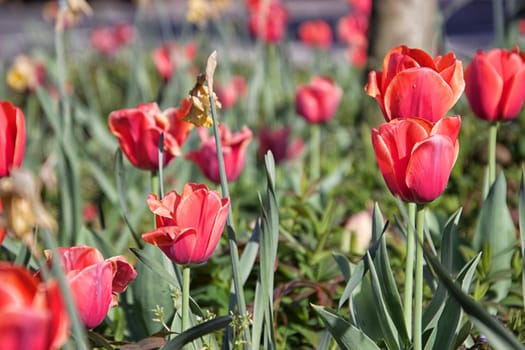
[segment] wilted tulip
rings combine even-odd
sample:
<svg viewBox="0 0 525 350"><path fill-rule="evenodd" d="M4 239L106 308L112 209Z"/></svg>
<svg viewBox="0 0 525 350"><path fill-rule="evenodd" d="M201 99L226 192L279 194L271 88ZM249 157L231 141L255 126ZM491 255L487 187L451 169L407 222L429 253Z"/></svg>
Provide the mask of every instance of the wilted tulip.
<svg viewBox="0 0 525 350"><path fill-rule="evenodd" d="M303 139L298 139L291 142L290 137L291 129L287 127L277 129L273 130L265 128L259 131L258 137L259 139L258 155L262 157L269 151L271 151L274 157L275 163L277 164L285 160L290 160L296 157L304 150L305 146Z"/></svg>
<svg viewBox="0 0 525 350"><path fill-rule="evenodd" d="M343 249L347 252L359 255L363 255L369 247L372 238L373 220L371 210L363 210L351 216L346 222L344 227L343 238L344 242L342 242Z"/></svg>
<svg viewBox="0 0 525 350"><path fill-rule="evenodd" d="M334 116L344 91L330 79L325 77L316 76L312 78L310 84L306 85L300 85L297 89L295 100L296 109L297 113L310 123L314 124L327 122Z"/></svg>
<svg viewBox="0 0 525 350"><path fill-rule="evenodd" d="M158 170L158 150L160 135L164 134L164 167L168 164L177 156L181 154L181 147L192 128L192 124L184 121L183 118L188 114L191 104L187 99L181 100L181 106L177 108L170 108L163 112L161 111L156 103L139 104L136 108L125 109L112 112L109 116L109 127L112 133L118 138L120 146L123 152L133 165L141 169L153 171Z"/></svg>
<svg viewBox="0 0 525 350"><path fill-rule="evenodd" d="M61 263L67 276L68 281L80 318L86 327L91 328L98 326L104 319L110 307L118 305L118 293L124 292L129 283L135 279L137 275L136 271L123 256L118 256L107 259L95 248L87 246L75 246L64 248L58 248L57 252ZM55 259L50 251L46 249L45 254L49 264Z"/></svg>
<svg viewBox="0 0 525 350"><path fill-rule="evenodd" d="M380 106L386 120L389 121L396 118L403 118L416 116L427 120L431 122L435 122L444 116L458 100L464 90L465 84L463 77L462 63L456 59L452 52L445 55L433 58L423 50L410 48L406 46L400 46L391 50L385 57L383 63L383 71L370 71L368 78L368 83L365 88L366 93L376 99Z"/></svg>
<svg viewBox="0 0 525 350"><path fill-rule="evenodd" d="M372 129L372 142L378 164L387 185L391 192L407 202L424 203L432 201L442 194L447 184L450 174L457 157L459 149L458 135L460 130L461 120L459 116L441 118L437 123L433 124L424 119L416 118L409 118L395 119L382 125L377 129Z"/></svg>
<svg viewBox="0 0 525 350"><path fill-rule="evenodd" d="M0 140L2 140L0 143L0 178L9 175L11 169L20 167L23 161L25 151L26 133L24 114L21 109L13 105L7 101L0 101Z"/></svg>
<svg viewBox="0 0 525 350"><path fill-rule="evenodd" d="M267 2L261 1L263 2L255 2L251 5L249 5L249 27L251 34L267 43L276 43L282 40L286 30L286 28L289 18L287 9L278 1L271 1Z"/></svg>
<svg viewBox="0 0 525 350"><path fill-rule="evenodd" d="M10 88L16 91L22 92L27 91L34 91L39 86L43 84L45 79L45 68L42 62L25 55L18 55L7 73L7 83Z"/></svg>
<svg viewBox="0 0 525 350"><path fill-rule="evenodd" d="M326 49L330 48L332 44L333 38L332 30L330 26L326 21L320 20L314 20L312 21L306 21L302 23L299 27L298 32L298 36L302 43L309 46L322 49Z"/></svg>
<svg viewBox="0 0 525 350"><path fill-rule="evenodd" d="M219 124L219 130L220 138L227 180L232 181L236 180L240 175L244 167L246 158L246 150L252 138L252 131L244 126L241 131L233 134L225 124ZM208 130L200 127L199 132L201 140L201 145L199 149L190 153L185 157L196 163L207 178L216 183L220 183L220 178L219 167L217 157L217 151L215 141L215 137L208 135Z"/></svg>
<svg viewBox="0 0 525 350"><path fill-rule="evenodd" d="M181 195L174 191L168 193L163 199L159 200L155 194L149 194L148 203L151 211L156 215L157 228L142 235L143 240L160 248L172 261L182 265L199 264L207 261L215 250L223 231L227 217L230 203L228 198L222 198L217 192L210 190L204 184L187 183Z"/></svg>
<svg viewBox="0 0 525 350"><path fill-rule="evenodd" d="M514 50L498 49L491 50L486 53L478 51L470 64L465 71L465 83L466 81L465 93L473 111L479 118L492 122L499 121L512 120L519 114L525 99L525 54L519 52L517 46Z"/></svg>
<svg viewBox="0 0 525 350"><path fill-rule="evenodd" d="M55 280L41 282L23 267L4 262L0 262L0 313L0 342L2 350L53 350L58 349L68 340L69 320L58 284Z"/></svg>

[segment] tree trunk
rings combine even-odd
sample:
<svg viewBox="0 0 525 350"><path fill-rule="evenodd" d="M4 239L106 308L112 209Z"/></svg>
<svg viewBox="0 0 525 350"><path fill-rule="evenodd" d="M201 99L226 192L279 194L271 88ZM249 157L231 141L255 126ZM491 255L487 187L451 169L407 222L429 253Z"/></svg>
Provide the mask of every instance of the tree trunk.
<svg viewBox="0 0 525 350"><path fill-rule="evenodd" d="M439 23L438 0L373 0L373 6L370 24L369 63L369 67L373 69L380 68L385 54L392 48L404 44L410 47L423 49L432 55L436 54L440 32L439 27Z"/></svg>

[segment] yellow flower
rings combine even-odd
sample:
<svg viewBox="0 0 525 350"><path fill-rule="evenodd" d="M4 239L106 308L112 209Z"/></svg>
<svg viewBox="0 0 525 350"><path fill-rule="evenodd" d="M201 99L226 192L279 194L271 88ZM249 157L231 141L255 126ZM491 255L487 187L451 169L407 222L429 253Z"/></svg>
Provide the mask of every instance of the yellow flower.
<svg viewBox="0 0 525 350"><path fill-rule="evenodd" d="M202 27L211 19L220 16L221 12L222 12L230 6L232 0L188 0L188 9L186 14L186 18L188 22L195 24Z"/></svg>
<svg viewBox="0 0 525 350"><path fill-rule="evenodd" d="M213 124L213 120L209 110L211 110L210 97L207 86L205 84L205 74L198 75L197 81L194 87L190 92L189 98L192 103L191 108L187 116L182 119L197 126L206 127L211 127ZM215 93L212 93L212 98L217 108L221 108L221 105Z"/></svg>
<svg viewBox="0 0 525 350"><path fill-rule="evenodd" d="M24 55L21 55L16 57L13 64L7 73L7 83L13 90L21 92L36 88L38 85L43 72L43 67L38 63L29 57Z"/></svg>

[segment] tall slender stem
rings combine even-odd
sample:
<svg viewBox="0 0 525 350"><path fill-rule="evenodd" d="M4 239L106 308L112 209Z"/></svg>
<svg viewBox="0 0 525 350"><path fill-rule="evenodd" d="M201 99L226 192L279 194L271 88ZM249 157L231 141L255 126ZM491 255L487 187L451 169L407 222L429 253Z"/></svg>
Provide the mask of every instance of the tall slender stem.
<svg viewBox="0 0 525 350"><path fill-rule="evenodd" d="M240 264L235 232L233 228L232 210L230 205L228 213L226 225L227 227L228 241L232 266L233 281L238 311L241 316L246 316L247 314L243 288L240 277ZM214 135L218 161L221 187L223 197L229 197L229 192L226 174L218 124L218 119L213 96L212 89L208 84L208 90L211 92L209 97L213 122L213 131ZM246 328L243 333L244 340L243 343L246 350L250 342L250 337L248 329Z"/></svg>
<svg viewBox="0 0 525 350"><path fill-rule="evenodd" d="M499 125L498 123L492 123L489 128L489 148L488 153L489 151L488 157L489 165L488 163L489 169L489 188L494 183L496 176L496 153L497 133Z"/></svg>
<svg viewBox="0 0 525 350"><path fill-rule="evenodd" d="M408 206L409 221L407 227L407 248L406 252L405 275L404 304L404 313L406 326L409 337L411 337L412 331L412 314L413 292L414 261L415 247L415 234L414 229L416 221L416 215L417 205L414 203L409 203Z"/></svg>
<svg viewBox="0 0 525 350"><path fill-rule="evenodd" d="M319 124L312 124L311 127L311 142L310 159L311 181L318 181L320 178L320 159L321 137L321 129Z"/></svg>
<svg viewBox="0 0 525 350"><path fill-rule="evenodd" d="M182 298L182 331L188 330L190 325L189 318L189 307L190 285L190 266L183 266L182 269L183 275Z"/></svg>
<svg viewBox="0 0 525 350"><path fill-rule="evenodd" d="M423 206L417 213L417 222L416 226L417 232L417 238L418 244L416 245L415 274L415 290L414 313L414 327L413 338L414 350L422 350L422 320L423 298L423 253L424 233L425 209Z"/></svg>

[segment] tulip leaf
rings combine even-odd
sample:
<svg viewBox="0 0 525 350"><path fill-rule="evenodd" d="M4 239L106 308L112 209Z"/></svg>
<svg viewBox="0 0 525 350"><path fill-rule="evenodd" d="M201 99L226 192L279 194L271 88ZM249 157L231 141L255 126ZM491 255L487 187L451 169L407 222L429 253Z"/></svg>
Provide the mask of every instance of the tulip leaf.
<svg viewBox="0 0 525 350"><path fill-rule="evenodd" d="M328 329L328 330L339 346L343 350L381 350L365 333L345 320L334 311L322 306L312 305L313 308L319 315Z"/></svg>
<svg viewBox="0 0 525 350"><path fill-rule="evenodd" d="M520 243L522 260L522 289L523 307L525 307L525 273L523 273L525 270L525 189L524 174L522 169L521 179L520 179L519 202L518 206L519 214L519 223Z"/></svg>
<svg viewBox="0 0 525 350"><path fill-rule="evenodd" d="M164 350L177 350L182 349L184 345L189 343L196 339L204 336L211 333L216 332L226 327L230 324L232 320L232 316L228 315L229 316L223 316L217 317L211 320L204 322L189 329L183 332L177 336L163 347L161 348Z"/></svg>
<svg viewBox="0 0 525 350"><path fill-rule="evenodd" d="M424 246L425 259L439 279L445 286L450 295L462 308L480 332L482 334L486 336L490 344L496 349L502 349L525 350L525 348L516 337L491 315L477 302L471 297L463 292L461 288L450 277L447 271L433 254Z"/></svg>
<svg viewBox="0 0 525 350"><path fill-rule="evenodd" d="M382 290L379 278L370 254L367 253L366 257L368 263L373 296L377 306L376 311L378 316L380 328L385 342L389 350L397 350L401 349L401 344L398 342L405 339L400 339L399 333L389 312Z"/></svg>
<svg viewBox="0 0 525 350"><path fill-rule="evenodd" d="M503 172L500 172L494 183L490 189L481 209L478 219L476 230L472 242L472 247L479 251L486 245L490 247L492 259L490 262L489 278L496 276L502 272L509 270L514 249L516 246L515 229L511 215L506 202L506 182ZM511 278L500 279L490 287L496 294L496 301L502 300L507 295L511 285Z"/></svg>

